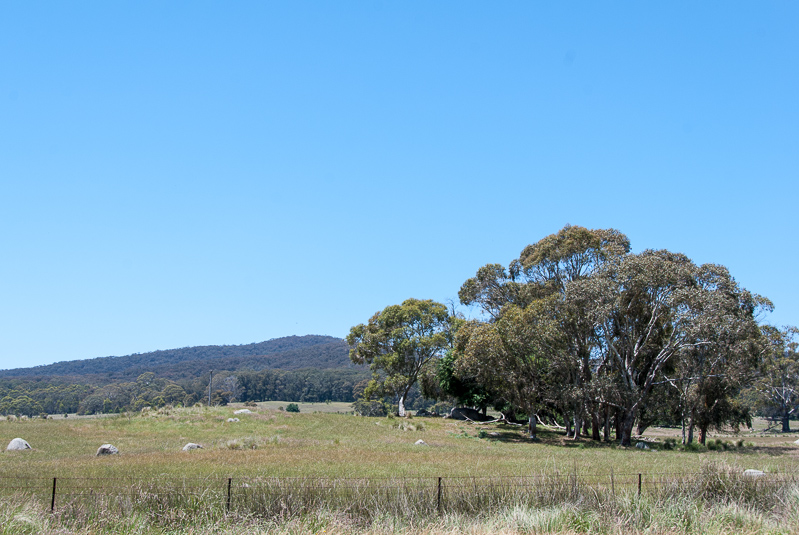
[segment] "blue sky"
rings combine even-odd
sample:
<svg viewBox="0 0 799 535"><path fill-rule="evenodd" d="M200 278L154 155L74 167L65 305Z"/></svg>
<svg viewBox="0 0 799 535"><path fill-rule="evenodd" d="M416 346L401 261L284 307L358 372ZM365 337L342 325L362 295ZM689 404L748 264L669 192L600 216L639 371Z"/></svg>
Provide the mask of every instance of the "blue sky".
<svg viewBox="0 0 799 535"><path fill-rule="evenodd" d="M343 335L380 309L410 297L456 300L460 284L485 263L509 263L524 247L569 224L618 229L630 236L634 251L657 247L683 252L698 263L723 263L745 288L771 298L777 309L764 320L777 325L799 323L796 240L799 155L799 4L792 2L547 3L539 2L367 2L4 2L0 13L0 369L195 345L248 343L293 334Z"/></svg>

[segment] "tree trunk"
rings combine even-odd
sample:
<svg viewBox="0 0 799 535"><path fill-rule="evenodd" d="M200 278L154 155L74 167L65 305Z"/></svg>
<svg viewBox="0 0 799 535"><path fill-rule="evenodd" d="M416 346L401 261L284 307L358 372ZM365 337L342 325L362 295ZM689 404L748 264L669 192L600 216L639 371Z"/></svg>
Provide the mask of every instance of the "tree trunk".
<svg viewBox="0 0 799 535"><path fill-rule="evenodd" d="M616 409L614 417L615 430L616 436L616 440L620 441L623 433L622 432L623 424L622 417L623 413L620 409Z"/></svg>
<svg viewBox="0 0 799 535"><path fill-rule="evenodd" d="M589 434L589 422L587 418L583 421L583 430L582 435L584 436L588 436Z"/></svg>
<svg viewBox="0 0 799 535"><path fill-rule="evenodd" d="M604 412L604 438L603 436L605 442L610 442L610 411L608 406L606 404Z"/></svg>
<svg viewBox="0 0 799 535"><path fill-rule="evenodd" d="M398 416L401 417L405 417L406 415L405 407L404 402L405 398L405 394L404 394L399 397L398 408Z"/></svg>
<svg viewBox="0 0 799 535"><path fill-rule="evenodd" d="M566 437L571 437L571 420L569 416L564 415L564 422L566 430Z"/></svg>
<svg viewBox="0 0 799 535"><path fill-rule="evenodd" d="M705 427L700 426L699 430L700 432L700 438L699 440L702 445L705 445L706 443L707 428Z"/></svg>
<svg viewBox="0 0 799 535"><path fill-rule="evenodd" d="M789 422L789 416L788 414L784 414L782 418L782 432L785 433L789 433L791 432Z"/></svg>
<svg viewBox="0 0 799 535"><path fill-rule="evenodd" d="M599 415L596 411L592 411L592 439L596 441L601 441L600 430L600 424Z"/></svg>
<svg viewBox="0 0 799 535"><path fill-rule="evenodd" d="M624 411L624 414L622 422L621 445L627 447L631 446L631 440L632 432L635 422L635 410L630 410L628 411Z"/></svg>
<svg viewBox="0 0 799 535"><path fill-rule="evenodd" d="M576 440L580 438L580 434L582 426L582 421L579 416L578 417L575 413L575 418L574 433L573 438Z"/></svg>
<svg viewBox="0 0 799 535"><path fill-rule="evenodd" d="M694 439L694 429L695 425L694 424L693 418L692 416L689 422L687 443L689 444L693 443Z"/></svg>
<svg viewBox="0 0 799 535"><path fill-rule="evenodd" d="M685 417L683 414L681 419L682 433L682 444L685 445L686 443L686 428Z"/></svg>
<svg viewBox="0 0 799 535"><path fill-rule="evenodd" d="M530 408L529 421L529 425L528 423L529 428L530 438L535 439L537 431L537 424L536 417L534 411Z"/></svg>

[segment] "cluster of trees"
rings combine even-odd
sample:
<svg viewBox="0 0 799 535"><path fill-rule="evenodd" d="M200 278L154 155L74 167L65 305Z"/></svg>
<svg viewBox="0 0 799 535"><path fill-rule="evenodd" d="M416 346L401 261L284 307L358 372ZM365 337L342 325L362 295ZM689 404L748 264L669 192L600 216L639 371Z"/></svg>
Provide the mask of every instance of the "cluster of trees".
<svg viewBox="0 0 799 535"><path fill-rule="evenodd" d="M77 412L81 401L93 392L94 388L89 385L55 381L54 382L21 380L14 380L0 382L0 414L6 415L11 414L18 415L33 416L45 413L49 414L62 413L73 413Z"/></svg>
<svg viewBox="0 0 799 535"><path fill-rule="evenodd" d="M367 372L355 368L348 358L348 346L344 340L328 336L308 335L284 337L254 344L231 346L201 346L116 357L108 357L11 370L0 370L0 414L28 415L75 413L87 414L118 412L168 404L192 404L209 401L213 404L225 404L232 401L284 400L289 401L354 401L353 389L368 376Z"/></svg>
<svg viewBox="0 0 799 535"><path fill-rule="evenodd" d="M353 402L355 387L369 375L365 371L353 369L339 369L329 370L308 369L295 371L275 370L265 370L258 372L239 372L237 376L239 391L237 401L255 401L278 400L300 402L323 402L328 401Z"/></svg>
<svg viewBox="0 0 799 535"><path fill-rule="evenodd" d="M681 422L685 442L692 442L695 428L704 444L708 429L750 423L751 406L743 402L745 390L764 407L779 405L785 428L797 405L796 332L759 325L760 314L773 308L769 300L743 289L722 265L697 265L683 255L659 249L632 254L627 236L613 229L597 231L571 225L525 248L508 267L489 263L463 284L459 292L460 303L480 309L482 319L466 321L439 303L411 299L375 314L368 323L353 327L347 339L353 362L370 365L374 376L363 397L395 396L402 414L403 396L418 379L426 396L481 408L494 406L510 417L526 414L532 437L541 419L564 427L570 436L590 435L597 440L610 440L612 428L623 445L629 445L636 425L639 433L655 422Z"/></svg>
<svg viewBox="0 0 799 535"><path fill-rule="evenodd" d="M208 403L209 385L212 405L222 405L235 401L257 401L276 400L300 402L317 402L332 401L351 402L355 400L354 392L363 390L357 386L368 378L368 371L350 368L325 370L321 369L242 371L220 371L176 382L149 372L142 373L134 381L110 381L99 384L90 382L76 383L67 378L0 379L0 414L27 415L76 413L80 414L113 413L140 409L147 406L160 407L168 404L189 406L198 402Z"/></svg>

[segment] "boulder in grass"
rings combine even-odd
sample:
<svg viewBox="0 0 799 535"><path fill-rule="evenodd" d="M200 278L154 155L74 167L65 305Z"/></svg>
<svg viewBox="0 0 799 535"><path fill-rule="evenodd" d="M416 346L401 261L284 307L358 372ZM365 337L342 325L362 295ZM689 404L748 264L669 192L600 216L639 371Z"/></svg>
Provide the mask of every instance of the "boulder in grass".
<svg viewBox="0 0 799 535"><path fill-rule="evenodd" d="M428 444L424 441L420 439L415 442L415 445L422 446L427 446Z"/></svg>
<svg viewBox="0 0 799 535"><path fill-rule="evenodd" d="M251 414L252 412L251 410L247 409L241 409L234 411L235 416L236 415L241 414Z"/></svg>
<svg viewBox="0 0 799 535"><path fill-rule="evenodd" d="M111 444L104 444L99 447L97 451L96 456L109 455L115 455L119 453L119 449Z"/></svg>
<svg viewBox="0 0 799 535"><path fill-rule="evenodd" d="M240 418L228 418L227 421L229 423L233 423L241 421L238 419Z"/></svg>
<svg viewBox="0 0 799 535"><path fill-rule="evenodd" d="M11 440L6 449L6 451L22 451L32 449L28 442L21 438L15 438Z"/></svg>
<svg viewBox="0 0 799 535"><path fill-rule="evenodd" d="M651 448L644 442L639 442L636 444L636 448L645 450L649 450Z"/></svg>
<svg viewBox="0 0 799 535"><path fill-rule="evenodd" d="M763 471L754 469L748 469L744 471L744 476L756 478L762 477L766 474Z"/></svg>
<svg viewBox="0 0 799 535"><path fill-rule="evenodd" d="M188 443L181 449L184 451L189 451L197 449L203 449L203 448L200 444L192 443Z"/></svg>
<svg viewBox="0 0 799 535"><path fill-rule="evenodd" d="M794 440L794 444L799 445L799 439L795 441Z"/></svg>

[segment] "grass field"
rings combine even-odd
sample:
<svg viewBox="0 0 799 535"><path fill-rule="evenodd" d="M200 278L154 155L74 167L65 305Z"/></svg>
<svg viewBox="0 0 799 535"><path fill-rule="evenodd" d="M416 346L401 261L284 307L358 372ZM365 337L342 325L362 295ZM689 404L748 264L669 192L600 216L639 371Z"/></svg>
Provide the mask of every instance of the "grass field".
<svg viewBox="0 0 799 535"><path fill-rule="evenodd" d="M634 497L635 490L576 492L558 481L558 503L508 501L477 514L468 503L442 515L407 517L376 502L370 512L355 514L347 508L320 505L311 511L275 518L272 504L258 506L271 514L251 515L245 508L229 514L214 494L214 506L180 505L190 511L207 513L184 516L168 513L163 500L141 510L131 506L97 516L84 505L78 510L48 516L49 501L42 497L26 499L23 492L5 494L0 513L0 533L121 533L243 533L248 532L313 533L356 529L361 532L452 533L614 532L633 522L627 532L751 532L796 533L799 488L792 484L779 490L772 506L764 506L762 488L759 498L734 498L750 495L746 482L738 484L736 477L747 468L790 476L799 472L799 436L764 432L764 422L758 422L754 431L722 437L730 446L727 450L698 452L627 449L586 440L567 440L556 430L543 431L535 442L525 437L523 428L504 424L475 424L438 418L360 418L347 413L350 405L334 403L299 404L300 414L278 410L285 402L259 403L252 414L236 415L241 421L227 422L239 406L162 410L100 418L0 420L0 445L20 436L30 443L33 450L0 454L0 476L5 482L59 478L134 478L139 481L185 478L218 482L232 477L237 482L272 477L323 478L430 478L443 477L449 486L455 477L564 477L607 480L611 473L618 481L642 473L645 481L659 481L669 489ZM705 489L711 481L726 481L726 488L742 489L719 500L697 499L685 485L678 489L669 482L691 481ZM656 428L646 438L655 442L679 435L679 429ZM98 446L112 443L121 450L117 456L95 457ZM692 514L690 525L673 520L679 511ZM187 452L180 451L187 442L200 443L204 449ZM365 489L357 489L355 498L366 501ZM705 522L704 531L691 522ZM730 522L717 522L732 514ZM732 446L743 439L744 447ZM415 445L420 438L428 445Z"/></svg>

